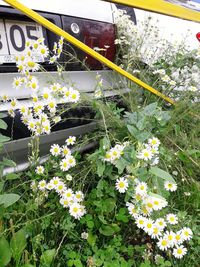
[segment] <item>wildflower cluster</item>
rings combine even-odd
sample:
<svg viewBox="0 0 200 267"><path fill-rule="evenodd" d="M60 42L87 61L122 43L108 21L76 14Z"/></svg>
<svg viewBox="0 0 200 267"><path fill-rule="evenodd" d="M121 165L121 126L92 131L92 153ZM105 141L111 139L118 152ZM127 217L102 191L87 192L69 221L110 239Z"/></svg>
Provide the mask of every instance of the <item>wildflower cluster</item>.
<svg viewBox="0 0 200 267"><path fill-rule="evenodd" d="M109 163L115 164L118 159L123 155L123 151L126 146L128 146L129 143L127 142L122 143L124 144L117 144L108 151L107 151L105 156L104 161L111 162Z"/></svg>
<svg viewBox="0 0 200 267"><path fill-rule="evenodd" d="M153 165L157 165L159 162L159 156L158 158L159 153L159 149L160 141L159 142L158 138L152 137L154 138L149 139L147 144L143 144L139 149L138 153L137 158L143 160L145 164Z"/></svg>
<svg viewBox="0 0 200 267"><path fill-rule="evenodd" d="M122 10L118 10L114 12L115 18L115 22L117 26L117 33L118 37L115 41L115 43L121 51L122 55L122 61L121 67L126 67L129 71L132 64L134 65L134 61L139 59L143 62L148 63L154 62L164 50L167 41L161 37L159 32L159 28L156 26L157 22L150 15L143 21L138 21L136 26L134 23L126 13L126 11ZM148 48L151 47L151 49Z"/></svg>
<svg viewBox="0 0 200 267"><path fill-rule="evenodd" d="M160 250L165 251L171 248L174 257L181 258L186 254L187 250L183 243L190 240L192 236L192 232L190 228L184 227L180 229L178 225L178 217L174 214L162 211L163 217L160 216L161 211L168 206L167 200L162 196L158 194L152 193L151 183L144 182L142 179L136 178L132 175L128 174L116 180L115 187L118 192L126 195L125 199L129 199L126 205L130 215L133 217L138 228L141 229L153 239L155 239ZM139 151L137 157L144 164L155 165L155 160L158 164L159 160L157 156L160 143L159 138L154 137L149 139L147 143L142 145L142 147ZM109 156L107 161L112 163L117 159L119 159L122 154L123 149L117 149L118 153L113 157L111 156L113 151L115 152L116 146L107 152ZM165 180L163 184L163 190L170 191L176 191L178 185L174 182Z"/></svg>
<svg viewBox="0 0 200 267"><path fill-rule="evenodd" d="M9 103L10 107L8 110L9 115L13 117L15 116L15 110L18 109L21 115L21 120L28 128L32 134L38 136L42 134L49 134L51 130L51 123L58 123L61 119L59 112L58 104L61 103L63 104L68 103L77 103L80 98L80 93L75 89L64 84L54 82L47 87L40 87L39 81L37 77L33 75L33 71L34 72L42 69L38 62L48 61L53 64L51 56L50 58L50 51L44 43L44 39L41 38L33 42L26 42L26 48L24 54L20 55L16 57L16 62L18 70L21 76L14 78L13 85L15 89L25 88L31 91L31 104L22 105L18 100L14 98L9 100L5 95L2 100ZM55 43L54 47L58 47L53 51L56 53L53 57L56 61L60 56L61 51L62 53L63 41L62 37L59 42Z"/></svg>
<svg viewBox="0 0 200 267"><path fill-rule="evenodd" d="M84 199L84 195L82 191L78 191L74 192L71 188L66 185L62 178L58 177L53 177L49 182L44 179L40 180L37 185L34 181L32 184L32 189L42 191L43 195L47 196L51 191L55 191L58 195L60 199L59 201L61 205L65 208L69 208L69 212L71 216L72 216L76 219L80 219L86 212L85 207L82 203ZM61 147L55 144L51 146L50 153L55 157L61 156L61 160L59 165L62 171L67 171L76 164L75 158L71 154L71 150L66 146L69 145L73 145L77 138L73 136L69 136L66 141L67 145L64 145ZM41 166L37 166L35 172L39 175L43 175L45 171L44 167L40 165ZM66 178L67 182L72 180L72 176L67 173Z"/></svg>

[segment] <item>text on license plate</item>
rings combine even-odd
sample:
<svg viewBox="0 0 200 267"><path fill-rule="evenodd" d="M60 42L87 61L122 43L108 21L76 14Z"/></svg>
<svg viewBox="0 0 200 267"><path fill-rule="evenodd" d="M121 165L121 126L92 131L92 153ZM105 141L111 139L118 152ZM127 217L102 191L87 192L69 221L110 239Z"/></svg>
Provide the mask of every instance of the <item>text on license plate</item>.
<svg viewBox="0 0 200 267"><path fill-rule="evenodd" d="M43 37L43 31L42 26L38 25L37 23L31 22L0 19L0 62L3 63L8 63L15 62L15 56L21 53L25 50L25 45L26 41L31 40L33 41L39 39L37 38Z"/></svg>

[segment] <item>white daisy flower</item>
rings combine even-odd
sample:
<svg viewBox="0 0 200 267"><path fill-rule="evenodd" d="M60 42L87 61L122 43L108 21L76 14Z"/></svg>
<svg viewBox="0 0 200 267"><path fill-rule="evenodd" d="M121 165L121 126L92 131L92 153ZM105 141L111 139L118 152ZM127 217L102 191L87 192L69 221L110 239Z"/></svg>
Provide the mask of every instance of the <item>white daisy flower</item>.
<svg viewBox="0 0 200 267"><path fill-rule="evenodd" d="M180 259L187 253L187 250L184 246L180 245L182 246L177 246L177 247L173 249L173 253L174 257Z"/></svg>
<svg viewBox="0 0 200 267"><path fill-rule="evenodd" d="M70 189L66 189L62 194L62 196L63 198L69 200L67 201L71 201L74 197L74 195L72 189L68 188Z"/></svg>
<svg viewBox="0 0 200 267"><path fill-rule="evenodd" d="M13 108L17 108L18 102L16 98L13 98L10 103L12 109Z"/></svg>
<svg viewBox="0 0 200 267"><path fill-rule="evenodd" d="M145 205L145 206L148 211L152 211L154 208L153 199L150 197L146 197L148 198L145 198L143 202Z"/></svg>
<svg viewBox="0 0 200 267"><path fill-rule="evenodd" d="M192 238L193 234L192 230L189 228L185 227L179 232L181 232L181 236L182 240L186 241L184 240L190 240Z"/></svg>
<svg viewBox="0 0 200 267"><path fill-rule="evenodd" d="M136 208L134 204L130 203L127 203L129 214L135 218L138 216L138 213Z"/></svg>
<svg viewBox="0 0 200 267"><path fill-rule="evenodd" d="M126 178L122 177L122 178L117 179L115 186L117 190L121 193L125 193L128 188L128 180Z"/></svg>
<svg viewBox="0 0 200 267"><path fill-rule="evenodd" d="M36 125L34 120L30 120L29 122L28 120L27 126L30 131L34 131L36 126Z"/></svg>
<svg viewBox="0 0 200 267"><path fill-rule="evenodd" d="M74 201L77 202L82 202L84 198L84 194L80 191L76 191L74 194Z"/></svg>
<svg viewBox="0 0 200 267"><path fill-rule="evenodd" d="M18 77L14 78L14 80L12 86L13 84L13 88L18 89L20 88L22 84L21 77Z"/></svg>
<svg viewBox="0 0 200 267"><path fill-rule="evenodd" d="M56 107L57 105L55 100L54 99L50 99L47 104L47 106L48 110L52 113L55 113L56 111Z"/></svg>
<svg viewBox="0 0 200 267"><path fill-rule="evenodd" d="M62 91L64 98L64 102L70 102L70 98L71 94L72 93L74 89L70 87L71 88L62 87Z"/></svg>
<svg viewBox="0 0 200 267"><path fill-rule="evenodd" d="M164 238L168 240L170 247L173 247L176 242L175 239L175 233L172 231L166 231L163 237Z"/></svg>
<svg viewBox="0 0 200 267"><path fill-rule="evenodd" d="M116 160L120 158L121 156L121 150L119 150L116 148L112 148L110 151L112 159L112 160Z"/></svg>
<svg viewBox="0 0 200 267"><path fill-rule="evenodd" d="M44 173L44 167L40 165L38 167L37 165L35 172L40 175Z"/></svg>
<svg viewBox="0 0 200 267"><path fill-rule="evenodd" d="M59 83L53 83L50 87L50 89L54 92L58 92L60 90L61 86Z"/></svg>
<svg viewBox="0 0 200 267"><path fill-rule="evenodd" d="M152 239L159 238L162 234L161 230L157 225L153 224L153 228L151 233L151 237L154 238Z"/></svg>
<svg viewBox="0 0 200 267"><path fill-rule="evenodd" d="M136 224L138 228L143 229L144 229L146 220L146 218L142 216L138 216L136 219Z"/></svg>
<svg viewBox="0 0 200 267"><path fill-rule="evenodd" d="M50 122L49 121L45 121L47 122L43 123L42 132L48 134L50 134L51 130Z"/></svg>
<svg viewBox="0 0 200 267"><path fill-rule="evenodd" d="M160 145L160 142L158 138L154 137L148 140L148 144L153 147L157 147L156 148Z"/></svg>
<svg viewBox="0 0 200 267"><path fill-rule="evenodd" d="M63 146L62 147L62 155L65 157L71 155L71 150L65 145Z"/></svg>
<svg viewBox="0 0 200 267"><path fill-rule="evenodd" d="M69 210L70 215L74 217L76 219L80 219L85 213L85 211L84 206L83 206L78 203L72 203L74 204L70 205Z"/></svg>
<svg viewBox="0 0 200 267"><path fill-rule="evenodd" d="M144 227L144 231L149 234L151 235L153 231L154 223L154 221L150 219L146 219L145 222Z"/></svg>
<svg viewBox="0 0 200 267"><path fill-rule="evenodd" d="M51 99L51 92L49 88L44 88L41 97L42 95L42 98L46 101L47 101Z"/></svg>
<svg viewBox="0 0 200 267"><path fill-rule="evenodd" d="M14 118L15 117L15 113L13 109L14 108L9 108L8 111L9 116L13 117Z"/></svg>
<svg viewBox="0 0 200 267"><path fill-rule="evenodd" d="M44 191L46 188L46 181L45 180L41 180L38 184L38 188L42 191Z"/></svg>
<svg viewBox="0 0 200 267"><path fill-rule="evenodd" d="M78 90L72 90L69 96L69 101L75 103L77 103L78 102L80 98L80 94Z"/></svg>
<svg viewBox="0 0 200 267"><path fill-rule="evenodd" d="M67 161L70 167L74 167L76 165L76 161L74 157L71 155L70 155L65 158Z"/></svg>
<svg viewBox="0 0 200 267"><path fill-rule="evenodd" d="M25 106L21 106L19 110L20 114L24 116L28 115L29 111L29 108Z"/></svg>
<svg viewBox="0 0 200 267"><path fill-rule="evenodd" d="M35 71L39 70L40 66L39 64L34 61L30 59L27 59L25 63L26 65L26 69L27 71L31 71L35 72Z"/></svg>
<svg viewBox="0 0 200 267"><path fill-rule="evenodd" d="M35 77L29 82L28 83L28 87L31 88L31 89L36 91L39 87L39 83L37 79Z"/></svg>
<svg viewBox="0 0 200 267"><path fill-rule="evenodd" d="M66 187L64 183L60 181L55 187L55 191L59 194L62 194L64 191L65 193Z"/></svg>
<svg viewBox="0 0 200 267"><path fill-rule="evenodd" d="M49 53L49 49L46 47L48 46L42 45L39 47L39 51L38 51L42 57L43 59L47 57L48 57Z"/></svg>
<svg viewBox="0 0 200 267"><path fill-rule="evenodd" d="M168 222L169 223L173 225L177 224L178 223L178 219L176 215L172 214L168 214L167 216L166 214L166 218Z"/></svg>
<svg viewBox="0 0 200 267"><path fill-rule="evenodd" d="M164 187L167 191L171 191L172 192L177 190L177 185L178 184L174 183L168 181L165 181L164 183Z"/></svg>
<svg viewBox="0 0 200 267"><path fill-rule="evenodd" d="M180 244L183 242L183 237L182 239L181 231L179 231L175 233L175 244L179 245Z"/></svg>
<svg viewBox="0 0 200 267"><path fill-rule="evenodd" d="M160 238L158 242L157 241L157 246L158 246L160 250L164 251L168 249L170 246L169 241L165 238Z"/></svg>
<svg viewBox="0 0 200 267"><path fill-rule="evenodd" d="M46 186L46 189L50 190L54 189L54 188L53 184L49 182Z"/></svg>
<svg viewBox="0 0 200 267"><path fill-rule="evenodd" d="M68 171L70 168L71 167L68 161L68 159L64 158L65 159L61 160L60 165L61 170L64 171Z"/></svg>
<svg viewBox="0 0 200 267"><path fill-rule="evenodd" d="M65 143L66 141L67 145L74 145L76 141L76 137L74 136L70 136L66 139Z"/></svg>
<svg viewBox="0 0 200 267"><path fill-rule="evenodd" d="M153 209L156 210L161 210L163 208L167 206L167 204L168 204L166 200L157 198L153 198L152 200L153 204Z"/></svg>
<svg viewBox="0 0 200 267"><path fill-rule="evenodd" d="M55 144L51 146L50 152L53 156L57 156L60 155L61 151L61 149L59 145Z"/></svg>
<svg viewBox="0 0 200 267"><path fill-rule="evenodd" d="M7 95L3 95L2 97L1 95L1 99L3 102L7 102L9 100L9 96Z"/></svg>
<svg viewBox="0 0 200 267"><path fill-rule="evenodd" d="M135 189L136 196L138 194L142 196L146 195L147 193L147 184L145 182L142 182L138 183L138 184Z"/></svg>
<svg viewBox="0 0 200 267"><path fill-rule="evenodd" d="M156 218L155 225L157 225L159 229L163 230L167 225L164 219L165 218L158 218L157 220Z"/></svg>
<svg viewBox="0 0 200 267"><path fill-rule="evenodd" d="M52 184L53 188L57 188L56 187L61 181L59 177L54 177L50 180L50 184Z"/></svg>
<svg viewBox="0 0 200 267"><path fill-rule="evenodd" d="M151 160L153 156L153 154L151 150L149 149L145 149L147 148L144 149L139 153L137 157L140 159L142 159L146 161Z"/></svg>
<svg viewBox="0 0 200 267"><path fill-rule="evenodd" d="M60 200L60 204L64 207L66 208L69 207L70 203L69 200L65 199L66 198L61 198Z"/></svg>

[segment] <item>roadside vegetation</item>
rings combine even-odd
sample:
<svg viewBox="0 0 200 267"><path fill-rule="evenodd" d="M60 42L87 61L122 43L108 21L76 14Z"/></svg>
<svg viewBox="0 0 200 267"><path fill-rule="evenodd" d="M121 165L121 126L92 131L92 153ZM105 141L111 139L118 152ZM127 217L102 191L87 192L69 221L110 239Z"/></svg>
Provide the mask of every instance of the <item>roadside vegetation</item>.
<svg viewBox="0 0 200 267"><path fill-rule="evenodd" d="M32 107L23 106L15 99L9 99L5 94L0 101L9 103L10 107L8 114L15 120L14 109L19 109L22 121L28 128L31 134L30 152L29 159L30 167L24 172L4 175L3 169L16 164L8 158L3 159L0 164L0 266L27 267L103 266L108 267L165 267L169 266L188 267L200 267L199 253L200 249L199 223L200 197L199 193L200 185L199 177L200 153L199 141L200 131L199 115L200 73L200 50L189 51L183 44L172 44L159 38L159 30L151 22L151 17L144 24L135 26L124 12L119 12L117 16L118 36L116 43L118 50L117 64L176 101L174 106L120 77L115 77L119 80L118 97L104 98L104 83L99 73L96 77L96 86L92 98L79 92L77 87L62 79L62 66L56 65L60 79L49 83L41 89L39 80L33 75L36 70L44 71L37 62L38 58L47 59L55 65L63 49L63 39L54 45L54 51L50 52L41 38L33 43L26 42L26 53L17 58L18 75L11 83L15 91L24 86L32 90ZM48 161L41 164L39 154L39 135L50 134L52 126L62 121L64 112L81 105L89 107L95 112L96 130L84 136L66 136L66 141L63 145L53 144L50 149ZM95 146L88 151L80 153L79 149L95 140ZM7 114L0 114L0 129L6 129L4 118ZM0 149L10 139L0 134ZM154 41L154 46L149 47L148 38ZM129 92L123 93L121 88L128 88Z"/></svg>

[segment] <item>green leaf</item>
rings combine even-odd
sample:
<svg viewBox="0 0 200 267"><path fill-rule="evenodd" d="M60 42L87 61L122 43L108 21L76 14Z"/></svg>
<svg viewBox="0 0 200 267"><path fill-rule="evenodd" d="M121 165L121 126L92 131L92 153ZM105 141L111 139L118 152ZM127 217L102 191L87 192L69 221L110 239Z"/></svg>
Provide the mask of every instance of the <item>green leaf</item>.
<svg viewBox="0 0 200 267"><path fill-rule="evenodd" d="M74 266L77 267L83 267L83 266L80 260L79 259L75 259L77 260L74 260Z"/></svg>
<svg viewBox="0 0 200 267"><path fill-rule="evenodd" d="M138 132L137 128L131 125L127 125L128 130L132 136L136 138L138 134Z"/></svg>
<svg viewBox="0 0 200 267"><path fill-rule="evenodd" d="M136 138L137 138L138 141L142 143L146 140L151 136L151 133L144 131L140 133L139 133Z"/></svg>
<svg viewBox="0 0 200 267"><path fill-rule="evenodd" d="M11 258L11 252L8 241L6 240L4 236L3 236L1 237L0 238L0 266L3 267L5 266L10 262Z"/></svg>
<svg viewBox="0 0 200 267"><path fill-rule="evenodd" d="M48 250L44 251L42 255L41 256L40 261L43 265L47 267L51 265L52 262L55 255L56 251L55 249L50 249L52 250Z"/></svg>
<svg viewBox="0 0 200 267"><path fill-rule="evenodd" d="M164 180L174 183L176 183L172 176L168 173L157 167L151 167L150 172L151 173L158 177L162 178Z"/></svg>
<svg viewBox="0 0 200 267"><path fill-rule="evenodd" d="M7 174L5 178L7 179L5 180L14 180L19 178L21 176L19 174L13 173L9 173L11 174Z"/></svg>
<svg viewBox="0 0 200 267"><path fill-rule="evenodd" d="M7 126L6 122L1 119L0 120L0 129L6 130L7 128Z"/></svg>
<svg viewBox="0 0 200 267"><path fill-rule="evenodd" d="M111 225L104 225L100 227L99 232L104 235L107 236L111 236L115 233L119 231L120 231L120 229L118 225L117 224L113 224Z"/></svg>
<svg viewBox="0 0 200 267"><path fill-rule="evenodd" d="M14 161L4 158L3 159L3 163L2 161L3 165L10 167L16 167L16 163Z"/></svg>
<svg viewBox="0 0 200 267"><path fill-rule="evenodd" d="M166 199L161 196L161 195L150 192L149 191L149 195L155 198L162 199L160 200L164 200Z"/></svg>
<svg viewBox="0 0 200 267"><path fill-rule="evenodd" d="M86 221L87 227L89 228L93 228L94 226L94 222L92 221Z"/></svg>
<svg viewBox="0 0 200 267"><path fill-rule="evenodd" d="M0 113L0 117L1 119L7 117L7 114L5 113Z"/></svg>
<svg viewBox="0 0 200 267"><path fill-rule="evenodd" d="M116 205L116 200L113 198L110 198L103 200L103 198L101 202L102 206L102 211L105 212L109 213L113 211Z"/></svg>
<svg viewBox="0 0 200 267"><path fill-rule="evenodd" d="M142 129L143 131L146 126L147 122L146 123L146 118L144 115L141 120L138 121L136 125L137 127L141 132Z"/></svg>
<svg viewBox="0 0 200 267"><path fill-rule="evenodd" d="M106 166L105 163L106 162L99 161L97 163L97 173L100 178L103 174Z"/></svg>
<svg viewBox="0 0 200 267"><path fill-rule="evenodd" d="M11 194L6 194L0 195L0 204L3 204L5 207L6 208L12 205L20 199L20 196L17 194L9 193Z"/></svg>
<svg viewBox="0 0 200 267"><path fill-rule="evenodd" d="M15 233L10 242L10 246L12 253L12 255L16 262L19 262L22 254L26 246L26 233L25 229L20 229L19 231Z"/></svg>
<svg viewBox="0 0 200 267"><path fill-rule="evenodd" d="M158 105L157 102L153 102L155 103L152 103L145 107L142 112L144 115L151 116L156 112L157 106Z"/></svg>
<svg viewBox="0 0 200 267"><path fill-rule="evenodd" d="M87 239L87 242L92 246L94 246L95 245L97 236L96 235L92 235L90 232Z"/></svg>
<svg viewBox="0 0 200 267"><path fill-rule="evenodd" d="M119 175L120 173L121 175L128 164L129 164L125 159L121 158L117 160L115 164L116 168L117 167Z"/></svg>
<svg viewBox="0 0 200 267"><path fill-rule="evenodd" d="M1 134L0 135L0 143L8 142L10 139L10 138Z"/></svg>
<svg viewBox="0 0 200 267"><path fill-rule="evenodd" d="M101 147L105 150L110 149L111 144L110 143L109 139L106 137L104 137L100 142Z"/></svg>

